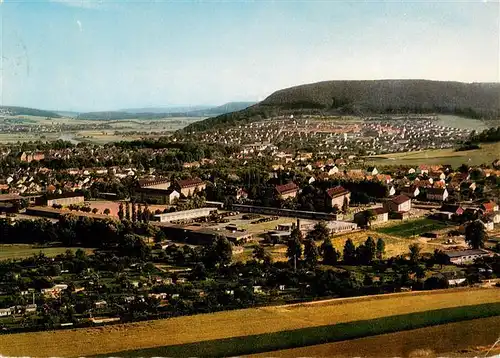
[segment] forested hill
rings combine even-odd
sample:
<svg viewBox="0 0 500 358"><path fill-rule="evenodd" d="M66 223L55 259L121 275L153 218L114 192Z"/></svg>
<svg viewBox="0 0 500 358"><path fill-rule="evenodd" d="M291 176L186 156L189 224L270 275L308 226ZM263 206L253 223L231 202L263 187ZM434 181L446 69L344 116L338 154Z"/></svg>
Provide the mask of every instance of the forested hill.
<svg viewBox="0 0 500 358"><path fill-rule="evenodd" d="M306 113L345 114L365 115L399 113L430 113L453 114L474 118L489 119L498 119L500 115L500 83L467 83L421 80L374 80L370 81L327 81L293 87L277 91L272 94L263 101L242 111L226 114L192 124L183 130L188 131L200 131L251 122L277 115L301 112Z"/></svg>
<svg viewBox="0 0 500 358"><path fill-rule="evenodd" d="M44 117L55 118L59 118L62 116L54 112L31 108L12 106L0 106L0 114L16 116L17 115L26 115Z"/></svg>

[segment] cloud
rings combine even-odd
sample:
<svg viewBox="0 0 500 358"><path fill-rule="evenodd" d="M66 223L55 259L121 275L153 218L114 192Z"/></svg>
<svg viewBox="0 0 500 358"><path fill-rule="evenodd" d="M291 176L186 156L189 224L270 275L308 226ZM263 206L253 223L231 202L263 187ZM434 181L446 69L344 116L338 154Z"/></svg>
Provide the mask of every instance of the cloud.
<svg viewBox="0 0 500 358"><path fill-rule="evenodd" d="M82 24L80 20L77 20L76 23L78 25L80 33L81 32L83 32L83 29Z"/></svg>

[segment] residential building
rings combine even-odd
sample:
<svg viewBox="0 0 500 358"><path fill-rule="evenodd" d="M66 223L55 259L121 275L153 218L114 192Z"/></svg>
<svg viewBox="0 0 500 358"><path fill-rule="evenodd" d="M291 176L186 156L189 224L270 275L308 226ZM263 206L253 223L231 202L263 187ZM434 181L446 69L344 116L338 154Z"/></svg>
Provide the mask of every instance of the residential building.
<svg viewBox="0 0 500 358"><path fill-rule="evenodd" d="M393 212L406 212L410 211L411 207L411 200L408 196L404 195L399 195L385 202L385 207L388 211Z"/></svg>
<svg viewBox="0 0 500 358"><path fill-rule="evenodd" d="M445 201L448 197L449 194L446 188L427 188L426 195L427 200L434 201Z"/></svg>
<svg viewBox="0 0 500 358"><path fill-rule="evenodd" d="M175 188L181 195L185 197L189 197L191 196L196 192L200 192L206 189L206 184L199 178L192 178L194 179L179 180L176 182L176 186Z"/></svg>
<svg viewBox="0 0 500 358"><path fill-rule="evenodd" d="M482 213L490 213L495 212L499 210L499 205L492 201L490 201L480 205L480 209L484 212Z"/></svg>
<svg viewBox="0 0 500 358"><path fill-rule="evenodd" d="M349 206L351 193L348 190L341 186L336 186L336 187L328 189L326 192L327 199L327 206L331 208L338 207L340 210L344 205L345 202Z"/></svg>
<svg viewBox="0 0 500 358"><path fill-rule="evenodd" d="M295 198L297 195L299 188L295 183L291 182L283 185L276 185L275 189L279 198L282 199Z"/></svg>
<svg viewBox="0 0 500 358"><path fill-rule="evenodd" d="M441 208L439 210L442 212L448 212L458 216L462 215L464 213L464 209L459 205L451 204L443 204Z"/></svg>
<svg viewBox="0 0 500 358"><path fill-rule="evenodd" d="M406 196L410 198L414 198L418 196L420 193L419 187L415 185L411 185L413 186L405 187L401 190L401 194Z"/></svg>

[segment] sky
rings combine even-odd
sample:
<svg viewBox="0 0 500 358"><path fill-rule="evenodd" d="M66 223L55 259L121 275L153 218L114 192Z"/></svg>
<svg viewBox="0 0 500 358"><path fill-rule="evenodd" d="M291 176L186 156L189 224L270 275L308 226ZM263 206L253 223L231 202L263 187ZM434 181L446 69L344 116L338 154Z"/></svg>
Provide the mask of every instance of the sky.
<svg viewBox="0 0 500 358"><path fill-rule="evenodd" d="M232 101L260 101L276 90L300 84L328 80L355 79L400 79L407 78L480 82L500 82L500 0L460 1L270 1L250 1L98 0L94 1L70 0L0 0L1 40L1 104L58 110L85 111L112 110L124 108L197 105L217 105Z"/></svg>

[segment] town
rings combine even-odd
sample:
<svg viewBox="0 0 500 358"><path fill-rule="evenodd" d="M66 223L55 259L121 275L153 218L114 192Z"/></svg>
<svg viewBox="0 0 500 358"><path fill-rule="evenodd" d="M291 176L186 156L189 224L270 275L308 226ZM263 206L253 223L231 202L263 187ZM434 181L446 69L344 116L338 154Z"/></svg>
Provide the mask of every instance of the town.
<svg viewBox="0 0 500 358"><path fill-rule="evenodd" d="M290 303L319 298L343 297L466 286L493 286L498 282L500 242L500 160L478 166L425 165L376 167L365 165L352 150L360 145L359 133L369 131L383 133L381 141L368 141L370 147L407 135L409 146L417 135L404 120L390 125L377 119L359 126L348 124L346 131L332 137L335 130L324 125L325 140L342 146L343 153L324 150L323 145L312 151L279 148L275 131L281 124L262 123L248 126L257 128L246 141L268 140L272 145L248 145L231 130L228 142L194 144L171 137L101 145L60 141L3 145L0 166L0 225L2 251L0 293L0 326L6 332L75 327L167 317L277 303ZM422 121L432 135L420 131L422 147L435 145L438 137L450 145L466 135L464 131L437 130L430 121ZM16 256L21 247L32 251L32 255ZM310 119L301 119L294 123L306 125ZM293 129L287 136L299 135Z"/></svg>

